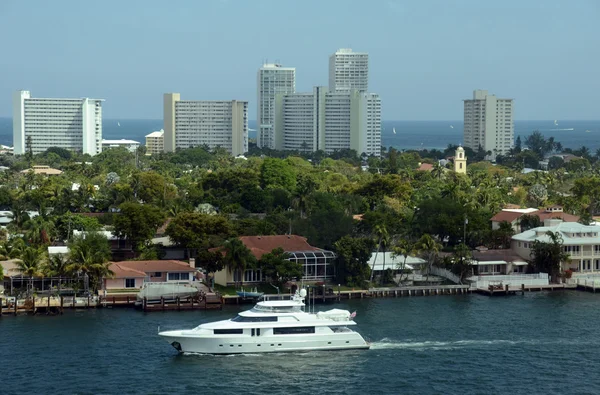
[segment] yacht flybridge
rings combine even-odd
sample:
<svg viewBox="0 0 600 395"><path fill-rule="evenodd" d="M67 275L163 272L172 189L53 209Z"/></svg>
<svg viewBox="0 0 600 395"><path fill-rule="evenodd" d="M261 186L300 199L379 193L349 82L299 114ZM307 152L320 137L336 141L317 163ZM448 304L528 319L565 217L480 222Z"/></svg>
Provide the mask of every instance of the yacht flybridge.
<svg viewBox="0 0 600 395"><path fill-rule="evenodd" d="M357 324L353 320L355 314L346 310L334 309L327 311L314 313L306 312L304 300L307 292L303 289L286 301L260 301L252 309L242 312L236 317L232 319L203 324L193 329L158 332L178 351L187 353L228 354L279 352L325 350L367 349L371 346L356 332L349 328Z"/></svg>

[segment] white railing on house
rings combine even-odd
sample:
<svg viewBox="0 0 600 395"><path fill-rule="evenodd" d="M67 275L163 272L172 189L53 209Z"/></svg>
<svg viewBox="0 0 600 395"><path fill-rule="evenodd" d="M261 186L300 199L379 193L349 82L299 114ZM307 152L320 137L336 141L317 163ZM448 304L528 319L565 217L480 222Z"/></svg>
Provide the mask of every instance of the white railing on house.
<svg viewBox="0 0 600 395"><path fill-rule="evenodd" d="M504 286L508 285L512 287L520 287L521 285L534 286L541 286L549 284L549 275L545 273L536 273L534 274L502 275L473 276L467 279L471 281L472 287L481 288L488 288L490 284L497 285L500 283Z"/></svg>
<svg viewBox="0 0 600 395"><path fill-rule="evenodd" d="M600 288L600 279L599 277L595 277L587 278L578 277L576 278L571 278L566 280L566 283L569 284L582 285L588 287L596 287Z"/></svg>
<svg viewBox="0 0 600 395"><path fill-rule="evenodd" d="M448 279L456 284L460 284L460 279L458 276L446 269L435 266L431 266L430 274Z"/></svg>

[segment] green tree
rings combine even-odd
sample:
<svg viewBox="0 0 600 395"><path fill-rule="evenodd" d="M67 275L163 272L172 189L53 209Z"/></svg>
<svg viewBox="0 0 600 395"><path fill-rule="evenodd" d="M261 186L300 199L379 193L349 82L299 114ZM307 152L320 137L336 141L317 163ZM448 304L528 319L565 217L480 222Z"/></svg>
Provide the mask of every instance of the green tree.
<svg viewBox="0 0 600 395"><path fill-rule="evenodd" d="M92 217L68 212L55 218L55 228L57 239L67 241L72 235L74 230L85 232L99 231L102 227L97 217Z"/></svg>
<svg viewBox="0 0 600 395"><path fill-rule="evenodd" d="M561 236L559 233L550 231L545 234L549 237L550 242L542 242L538 240L535 240L531 249L531 258L528 262L534 271L539 272L548 273L551 277L552 281L556 282L562 270L561 264L568 261L569 256L563 249L563 241Z"/></svg>
<svg viewBox="0 0 600 395"><path fill-rule="evenodd" d="M574 185L571 190L581 207L586 207L591 216L600 211L600 177L596 176L580 177L574 181Z"/></svg>
<svg viewBox="0 0 600 395"><path fill-rule="evenodd" d="M284 160L273 158L266 158L261 166L261 170L260 177L263 188L267 188L280 187L292 193L295 191L296 185L296 176L294 168Z"/></svg>
<svg viewBox="0 0 600 395"><path fill-rule="evenodd" d="M472 254L471 250L466 244L462 243L455 247L452 257L453 264L451 270L454 274L458 275L461 281L462 282L467 276L471 274L472 270L472 264L471 262Z"/></svg>
<svg viewBox="0 0 600 395"><path fill-rule="evenodd" d="M506 221L502 221L499 225L497 229L493 232L494 242L494 248L498 247L503 248L510 248L511 239L514 234L514 230L512 224ZM538 220L539 222L539 217L535 216Z"/></svg>
<svg viewBox="0 0 600 395"><path fill-rule="evenodd" d="M431 268L436 261L440 252L443 246L434 239L434 238L427 234L425 234L417 241L417 248L422 254L426 261L426 281L428 281L429 276Z"/></svg>
<svg viewBox="0 0 600 395"><path fill-rule="evenodd" d="M111 257L111 252L109 243L107 239L103 234L95 232L90 232L75 237L68 243L69 251L68 264L64 270L68 273L79 276L81 275L88 276L92 290L97 291L101 283L102 278L113 274L109 268L109 260Z"/></svg>
<svg viewBox="0 0 600 395"><path fill-rule="evenodd" d="M240 285L244 286L243 283L245 272L249 267L254 267L256 263L256 258L252 253L239 238L232 238L224 242L222 249L224 256L223 260L224 266L234 273L234 279L239 279Z"/></svg>
<svg viewBox="0 0 600 395"><path fill-rule="evenodd" d="M542 223L540 219L537 215L533 215L525 214L519 218L519 221L521 232L524 232L528 230L542 226Z"/></svg>
<svg viewBox="0 0 600 395"><path fill-rule="evenodd" d="M301 263L290 261L289 256L282 248L277 248L268 253L264 254L260 259L258 263L264 275L273 281L278 284L283 284L294 279L298 280L302 278L303 268Z"/></svg>
<svg viewBox="0 0 600 395"><path fill-rule="evenodd" d="M115 235L122 238L125 238L130 241L136 253L140 252L144 245L150 241L154 237L159 226L163 224L165 220L165 215L160 209L154 206L135 203L124 203L119 206L120 214L116 216L113 221L114 231Z"/></svg>
<svg viewBox="0 0 600 395"><path fill-rule="evenodd" d="M33 289L33 278L42 275L42 266L43 254L41 250L33 247L28 247L24 250L20 259L16 262L17 270L25 276L30 277L30 285Z"/></svg>
<svg viewBox="0 0 600 395"><path fill-rule="evenodd" d="M403 257L403 262L399 263L397 269L401 270L400 271L400 281L402 281L402 278L405 273L406 269L406 262L409 256L415 255L418 250L418 245L413 241L407 238L401 238L394 246L392 250L392 255L395 257Z"/></svg>
<svg viewBox="0 0 600 395"><path fill-rule="evenodd" d="M231 225L226 217L218 215L211 215L194 212L182 212L170 221L165 233L172 241L178 245L188 249L207 249L221 245L227 238L231 237L233 233Z"/></svg>
<svg viewBox="0 0 600 395"><path fill-rule="evenodd" d="M537 129L529 136L525 138L525 144L530 150L536 154L539 160L543 159L546 154L550 152L555 148L552 143L554 141L549 141L545 139L543 135Z"/></svg>
<svg viewBox="0 0 600 395"><path fill-rule="evenodd" d="M366 287L370 277L371 269L368 264L375 244L372 238L356 238L347 235L338 240L334 245L337 256L335 260L336 274L337 279L340 283L344 283L349 286L362 287Z"/></svg>

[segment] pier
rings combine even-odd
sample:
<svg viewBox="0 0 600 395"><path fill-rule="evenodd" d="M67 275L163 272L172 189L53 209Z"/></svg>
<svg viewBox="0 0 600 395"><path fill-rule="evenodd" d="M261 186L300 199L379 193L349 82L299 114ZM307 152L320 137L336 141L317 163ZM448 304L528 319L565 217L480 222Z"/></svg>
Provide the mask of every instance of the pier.
<svg viewBox="0 0 600 395"><path fill-rule="evenodd" d="M523 284L520 286L505 285L495 286L491 285L486 288L482 287L474 288L473 292L489 296L502 296L522 294L526 292L554 291L563 290L574 290L578 288L575 284L561 284L532 285Z"/></svg>

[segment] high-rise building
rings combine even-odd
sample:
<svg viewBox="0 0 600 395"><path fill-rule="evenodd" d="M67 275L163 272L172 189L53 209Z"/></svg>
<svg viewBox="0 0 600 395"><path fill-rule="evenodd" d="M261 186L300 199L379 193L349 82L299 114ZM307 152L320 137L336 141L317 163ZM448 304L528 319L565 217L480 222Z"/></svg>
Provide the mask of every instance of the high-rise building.
<svg viewBox="0 0 600 395"><path fill-rule="evenodd" d="M363 53L353 52L352 49L339 49L329 57L329 90L333 92L336 91L348 91L354 89L364 92L368 91L368 53Z"/></svg>
<svg viewBox="0 0 600 395"><path fill-rule="evenodd" d="M274 135L274 129L275 113L274 103L276 94L282 94L295 93L295 68L288 67L284 67L279 64L265 64L258 70L257 87L257 146L263 148L275 148Z"/></svg>
<svg viewBox="0 0 600 395"><path fill-rule="evenodd" d="M102 99L95 99L83 98L77 99L55 98L32 98L29 91L16 91L13 96L13 134L14 154L24 154L30 150L34 154L41 153L52 147L58 147L91 155L96 155L102 151Z"/></svg>
<svg viewBox="0 0 600 395"><path fill-rule="evenodd" d="M179 148L187 148L201 146L206 146L211 149L222 147L235 156L243 154L248 151L248 120L247 115L248 101L181 101L179 93L166 93L164 97L164 152L172 152Z"/></svg>
<svg viewBox="0 0 600 395"><path fill-rule="evenodd" d="M476 151L482 149L490 153L487 158L495 161L496 155L505 154L514 146L514 120L513 116L514 112L513 99L502 99L498 98L494 95L489 95L487 90L475 90L473 93L473 99L468 100L464 100L464 145Z"/></svg>
<svg viewBox="0 0 600 395"><path fill-rule="evenodd" d="M323 150L329 153L344 149L355 149L359 155L363 154L379 156L381 147L381 103L378 95L370 93L361 92L355 89L345 92L331 92L325 87L315 87L312 93L281 94L276 97L275 148L287 150L312 151Z"/></svg>
<svg viewBox="0 0 600 395"><path fill-rule="evenodd" d="M164 130L162 129L159 131L155 131L145 136L146 146L146 155L155 155L164 152Z"/></svg>

